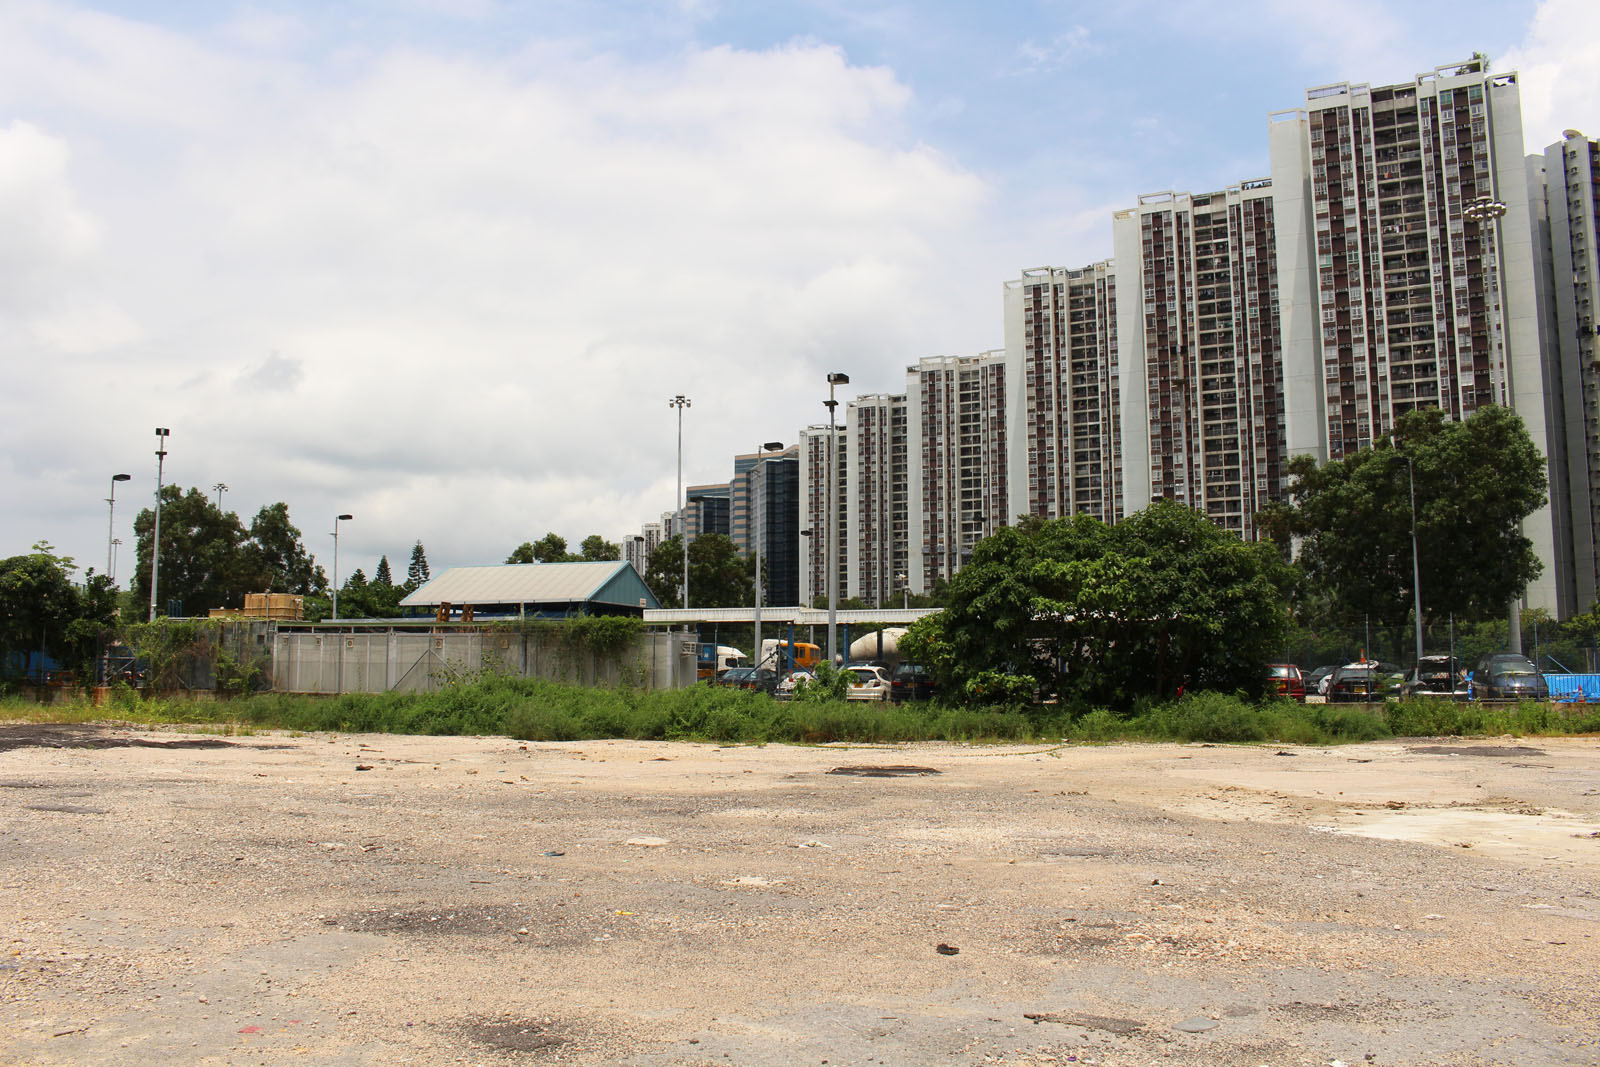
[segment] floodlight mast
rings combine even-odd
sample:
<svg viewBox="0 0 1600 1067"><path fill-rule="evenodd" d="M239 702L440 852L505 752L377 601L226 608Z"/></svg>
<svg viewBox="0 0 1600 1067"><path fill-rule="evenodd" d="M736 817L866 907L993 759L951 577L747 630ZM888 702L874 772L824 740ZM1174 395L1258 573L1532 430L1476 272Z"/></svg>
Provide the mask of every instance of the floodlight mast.
<svg viewBox="0 0 1600 1067"><path fill-rule="evenodd" d="M158 427L154 431L157 438L158 479L156 491L152 540L152 551L150 585L149 622L154 622L157 616L160 545L161 495L164 467L165 449L165 440L170 434L170 429Z"/></svg>
<svg viewBox="0 0 1600 1067"><path fill-rule="evenodd" d="M827 375L829 399L824 402L829 412L829 426L827 479L827 517L824 562L827 569L829 666L839 666L837 627L837 566L833 557L837 550L837 510L834 499L835 489L836 409L835 386L849 384L850 379L847 373L833 372Z"/></svg>

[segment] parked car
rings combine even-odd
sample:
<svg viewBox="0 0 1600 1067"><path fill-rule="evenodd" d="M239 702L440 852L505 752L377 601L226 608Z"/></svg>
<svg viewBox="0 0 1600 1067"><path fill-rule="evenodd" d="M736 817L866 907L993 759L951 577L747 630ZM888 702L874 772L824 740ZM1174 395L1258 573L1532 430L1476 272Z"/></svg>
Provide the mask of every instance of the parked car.
<svg viewBox="0 0 1600 1067"><path fill-rule="evenodd" d="M1482 656L1471 676L1470 690L1474 699L1526 699L1549 700L1549 690L1547 682L1534 664L1521 654L1501 652Z"/></svg>
<svg viewBox="0 0 1600 1067"><path fill-rule="evenodd" d="M788 700L792 699L798 686L802 683L808 684L814 682L815 678L812 672L804 670L793 670L784 675L782 679L778 682L773 695L779 700Z"/></svg>
<svg viewBox="0 0 1600 1067"><path fill-rule="evenodd" d="M1337 668L1329 678L1327 697L1330 702L1380 702L1391 696L1398 696L1403 673L1397 665L1376 661L1358 661Z"/></svg>
<svg viewBox="0 0 1600 1067"><path fill-rule="evenodd" d="M1267 694L1289 698L1303 703L1306 696L1306 686L1302 675L1298 667L1292 664L1272 664L1267 667Z"/></svg>
<svg viewBox="0 0 1600 1067"><path fill-rule="evenodd" d="M846 673L851 676L846 695L848 700L857 701L886 701L890 699L891 687L890 679L883 667L859 665L846 668Z"/></svg>
<svg viewBox="0 0 1600 1067"><path fill-rule="evenodd" d="M777 673L769 668L736 667L722 672L717 679L717 684L764 692L770 695L774 693L778 682Z"/></svg>
<svg viewBox="0 0 1600 1067"><path fill-rule="evenodd" d="M1401 690L1403 696L1442 696L1465 700L1467 694L1463 674L1454 658L1445 654L1444 656L1423 656L1407 674Z"/></svg>
<svg viewBox="0 0 1600 1067"><path fill-rule="evenodd" d="M890 676L891 689L890 700L897 702L932 699L937 693L937 685L927 668L921 664L901 663L893 671Z"/></svg>

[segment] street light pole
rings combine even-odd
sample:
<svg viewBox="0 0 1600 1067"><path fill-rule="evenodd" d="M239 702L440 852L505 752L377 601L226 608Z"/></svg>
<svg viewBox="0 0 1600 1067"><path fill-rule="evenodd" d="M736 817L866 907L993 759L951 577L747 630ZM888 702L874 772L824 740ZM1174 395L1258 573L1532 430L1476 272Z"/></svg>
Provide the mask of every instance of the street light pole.
<svg viewBox="0 0 1600 1067"><path fill-rule="evenodd" d="M908 575L902 571L896 576L902 586L903 600L903 609L908 609L909 605L908 600L909 595L908 586Z"/></svg>
<svg viewBox="0 0 1600 1067"><path fill-rule="evenodd" d="M225 483L218 482L213 485L213 489L217 492L217 508L220 513L222 506L222 493L229 490L229 486Z"/></svg>
<svg viewBox="0 0 1600 1067"><path fill-rule="evenodd" d="M762 662L762 620L761 616L764 597L764 584L761 558L762 540L762 519L764 499L763 486L763 470L765 454L771 451L782 451L782 442L765 442L758 451L756 460L755 481L754 534L753 538L755 570L753 653L752 658L758 670Z"/></svg>
<svg viewBox="0 0 1600 1067"><path fill-rule="evenodd" d="M339 522L353 520L353 514L341 514L336 516L332 534L334 541L334 557L331 619L336 622L338 618L338 577L339 573L338 562Z"/></svg>
<svg viewBox="0 0 1600 1067"><path fill-rule="evenodd" d="M838 665L837 608L837 566L834 557L837 552L837 509L835 505L836 429L836 411L835 386L848 384L850 380L847 374L835 372L828 374L829 398L825 403L829 413L829 425L827 483L827 507L824 562L827 569L829 666Z"/></svg>
<svg viewBox="0 0 1600 1067"><path fill-rule="evenodd" d="M677 497L675 502L678 509L678 530L683 550L683 570L681 590L681 606L685 609L689 608L689 568L688 539L685 521L686 505L683 494L682 455L683 410L693 405L691 401L680 393L668 401L669 407L677 408L678 416L677 460Z"/></svg>
<svg viewBox="0 0 1600 1067"><path fill-rule="evenodd" d="M154 622L157 615L157 606L160 542L161 495L165 454L165 440L170 434L170 429L157 427L154 431L157 437L158 480L156 493L152 542L152 551L150 585L149 621Z"/></svg>
<svg viewBox="0 0 1600 1067"><path fill-rule="evenodd" d="M1415 627L1415 646L1416 662L1419 666L1424 653L1422 603L1420 587L1420 572L1417 529L1417 516L1415 496L1414 465L1409 455L1397 453L1408 465L1408 480L1411 516L1411 533L1413 564Z"/></svg>
<svg viewBox="0 0 1600 1067"><path fill-rule="evenodd" d="M1481 233L1494 244L1493 259L1496 283L1495 300L1485 300L1492 313L1502 307L1504 274L1500 261L1499 221L1508 213L1508 205L1489 195L1479 195L1462 209L1462 217L1478 225ZM1520 654L1522 650L1520 618L1520 597L1512 596L1508 608L1508 647L1510 651ZM1502 381L1508 385L1510 360L1507 352L1505 363L1508 372L1502 376ZM1508 391L1502 394L1502 402L1509 404L1511 399Z"/></svg>
<svg viewBox="0 0 1600 1067"><path fill-rule="evenodd" d="M114 564L113 547L115 542L114 531L114 519L115 487L117 483L131 480L131 475L124 473L112 475L110 490L110 496L106 499L109 506L108 513L108 560L106 574L114 581Z"/></svg>

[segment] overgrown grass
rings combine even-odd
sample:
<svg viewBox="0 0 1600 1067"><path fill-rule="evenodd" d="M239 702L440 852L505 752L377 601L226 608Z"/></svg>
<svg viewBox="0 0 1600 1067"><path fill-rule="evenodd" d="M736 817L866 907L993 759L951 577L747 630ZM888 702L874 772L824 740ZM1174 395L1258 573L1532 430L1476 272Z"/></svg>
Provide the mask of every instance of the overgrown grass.
<svg viewBox="0 0 1600 1067"><path fill-rule="evenodd" d="M759 693L702 685L672 692L595 688L538 680L497 677L428 694L349 694L332 698L271 694L216 701L175 698L142 699L126 691L98 709L84 700L45 706L14 699L0 702L0 718L72 723L108 719L150 724L189 724L226 731L265 729L441 735L490 735L550 741L608 738L754 743L894 742L936 740L968 742L1029 741L1161 741L1328 744L1413 736L1550 735L1600 732L1600 709L1531 703L1497 706L1416 700L1374 705L1300 705L1285 701L1255 703L1227 694L1193 693L1171 702L1140 705L1124 716L1102 708L957 709L933 704L877 704L818 701L777 702Z"/></svg>

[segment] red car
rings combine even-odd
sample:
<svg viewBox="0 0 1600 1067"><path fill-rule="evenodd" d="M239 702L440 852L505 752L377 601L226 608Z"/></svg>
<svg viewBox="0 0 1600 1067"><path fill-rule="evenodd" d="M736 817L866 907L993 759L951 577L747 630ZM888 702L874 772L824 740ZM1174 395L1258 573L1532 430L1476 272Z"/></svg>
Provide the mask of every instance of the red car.
<svg viewBox="0 0 1600 1067"><path fill-rule="evenodd" d="M1267 694L1285 697L1304 703L1306 695L1306 690L1302 674L1297 666L1290 664L1276 664L1268 666Z"/></svg>

